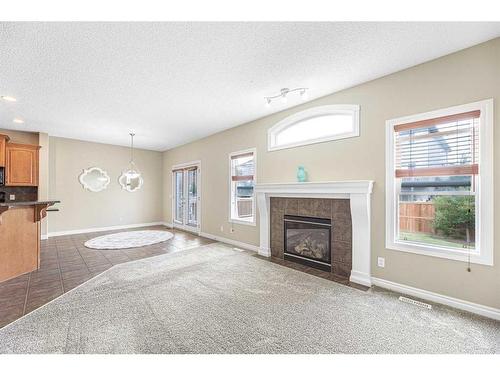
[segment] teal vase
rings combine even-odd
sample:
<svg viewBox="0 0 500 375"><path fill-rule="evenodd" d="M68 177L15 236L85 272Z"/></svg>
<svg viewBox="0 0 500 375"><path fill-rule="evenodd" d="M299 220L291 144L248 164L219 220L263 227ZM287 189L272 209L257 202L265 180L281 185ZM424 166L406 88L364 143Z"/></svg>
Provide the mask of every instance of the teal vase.
<svg viewBox="0 0 500 375"><path fill-rule="evenodd" d="M298 166L297 173L297 181L300 182L306 182L307 178L307 174L303 166Z"/></svg>

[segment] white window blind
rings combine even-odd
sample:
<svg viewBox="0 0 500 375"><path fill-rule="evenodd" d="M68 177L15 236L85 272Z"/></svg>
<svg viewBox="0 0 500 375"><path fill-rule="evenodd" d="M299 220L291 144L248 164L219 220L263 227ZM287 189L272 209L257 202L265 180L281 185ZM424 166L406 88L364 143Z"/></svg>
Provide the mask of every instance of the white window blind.
<svg viewBox="0 0 500 375"><path fill-rule="evenodd" d="M236 155L231 156L232 181L250 181L254 179L254 172L255 174L254 168L255 166L253 162L254 157L252 152L248 153Z"/></svg>
<svg viewBox="0 0 500 375"><path fill-rule="evenodd" d="M479 124L480 110L463 113L410 123L394 125L395 147L395 178L401 178L405 177L434 176L473 175L479 174Z"/></svg>

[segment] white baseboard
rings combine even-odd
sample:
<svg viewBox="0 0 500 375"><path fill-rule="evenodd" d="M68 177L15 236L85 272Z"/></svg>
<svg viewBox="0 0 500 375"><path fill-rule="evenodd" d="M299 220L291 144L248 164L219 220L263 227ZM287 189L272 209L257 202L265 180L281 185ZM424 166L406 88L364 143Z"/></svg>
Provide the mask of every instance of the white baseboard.
<svg viewBox="0 0 500 375"><path fill-rule="evenodd" d="M199 236L203 237L235 246L244 249L252 251L258 252L259 248L258 246L253 245L242 242L235 240L229 239L224 237L218 236L203 232L200 232Z"/></svg>
<svg viewBox="0 0 500 375"><path fill-rule="evenodd" d="M353 270L351 272L350 279L349 279L351 282L370 287L372 286L372 281L371 276L365 273Z"/></svg>
<svg viewBox="0 0 500 375"><path fill-rule="evenodd" d="M103 227L91 228L63 231L53 232L49 232L46 236L42 236L42 239L47 239L47 238L60 236L87 233L107 231L113 230L128 229L141 227L145 227L163 225L171 228L172 226L165 222L152 222L148 223L143 223L123 225Z"/></svg>
<svg viewBox="0 0 500 375"><path fill-rule="evenodd" d="M409 295L426 300L438 303L466 311L497 320L500 320L500 309L495 308L447 296L421 289L378 278L372 277L372 284L377 286L397 292Z"/></svg>
<svg viewBox="0 0 500 375"><path fill-rule="evenodd" d="M259 247L258 250L258 254L264 257L271 257L271 249L269 248Z"/></svg>

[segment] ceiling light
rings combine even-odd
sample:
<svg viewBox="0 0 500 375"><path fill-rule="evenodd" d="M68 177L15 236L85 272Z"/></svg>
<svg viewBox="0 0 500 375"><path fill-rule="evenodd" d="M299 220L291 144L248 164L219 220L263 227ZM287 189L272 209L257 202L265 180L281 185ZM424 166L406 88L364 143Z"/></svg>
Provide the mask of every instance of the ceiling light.
<svg viewBox="0 0 500 375"><path fill-rule="evenodd" d="M287 97L289 93L295 92L299 92L300 95L302 100L306 100L307 98L307 92L308 88L302 87L298 88L291 89L287 88L283 88L281 89L279 94L271 96L264 97L264 98L266 102L266 106L269 107L274 100L279 99L284 104L288 103L287 102Z"/></svg>
<svg viewBox="0 0 500 375"><path fill-rule="evenodd" d="M19 118L14 118L13 121L14 123L19 124L23 124L24 122L25 121Z"/></svg>
<svg viewBox="0 0 500 375"><path fill-rule="evenodd" d="M16 102L17 100L17 99L11 96L0 96L1 99L9 102Z"/></svg>

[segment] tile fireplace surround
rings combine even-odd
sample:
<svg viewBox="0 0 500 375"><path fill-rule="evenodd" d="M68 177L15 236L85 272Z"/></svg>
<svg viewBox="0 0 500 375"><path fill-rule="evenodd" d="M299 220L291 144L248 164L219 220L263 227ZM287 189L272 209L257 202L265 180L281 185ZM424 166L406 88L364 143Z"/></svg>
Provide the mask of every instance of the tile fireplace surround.
<svg viewBox="0 0 500 375"><path fill-rule="evenodd" d="M270 240L271 256L283 260L294 260L311 267L327 270L323 267L331 261L331 270L327 271L342 279L348 279L352 268L352 233L350 207L349 199L302 198L270 197ZM286 227L291 225L284 220L306 220L310 218L324 220L332 227L322 225L318 228L331 232L326 241L330 246L329 250L323 257L329 256L330 260L320 259L320 266L314 266L315 262L310 261L311 257L302 258L290 257L291 252L285 250Z"/></svg>
<svg viewBox="0 0 500 375"><path fill-rule="evenodd" d="M271 240L270 236L271 228L271 197L339 199L349 200L352 224L352 267L350 281L362 285L371 286L371 273L370 269L371 259L371 221L370 217L371 205L371 195L373 187L373 181L364 180L360 181L317 182L295 183L280 183L258 184L255 187L260 217L260 238L259 255L271 257Z"/></svg>

